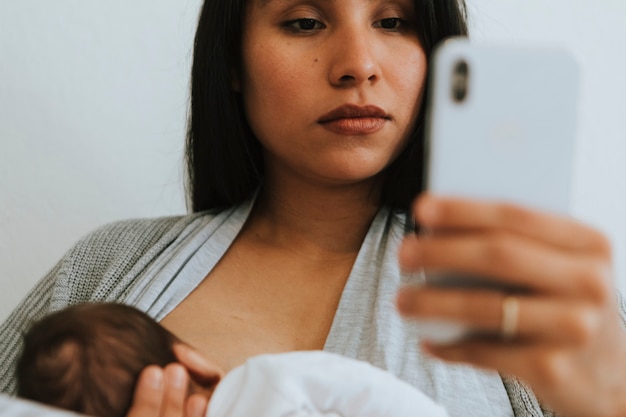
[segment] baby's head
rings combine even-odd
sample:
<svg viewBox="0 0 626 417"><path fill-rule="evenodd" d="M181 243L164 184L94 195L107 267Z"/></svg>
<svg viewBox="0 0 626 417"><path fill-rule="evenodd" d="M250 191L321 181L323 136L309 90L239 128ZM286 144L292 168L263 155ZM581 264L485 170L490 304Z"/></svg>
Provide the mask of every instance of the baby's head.
<svg viewBox="0 0 626 417"><path fill-rule="evenodd" d="M126 305L110 303L76 305L54 313L35 323L25 335L23 352L17 366L18 396L69 410L101 417L113 417L124 416L129 409L139 374L148 365L164 366L177 360L174 350L175 344L180 343L176 337L143 312Z"/></svg>

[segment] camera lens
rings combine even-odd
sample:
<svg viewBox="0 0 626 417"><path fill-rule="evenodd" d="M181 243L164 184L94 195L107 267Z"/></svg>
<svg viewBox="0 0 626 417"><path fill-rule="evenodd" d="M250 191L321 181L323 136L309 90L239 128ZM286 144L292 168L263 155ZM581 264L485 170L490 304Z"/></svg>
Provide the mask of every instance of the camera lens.
<svg viewBox="0 0 626 417"><path fill-rule="evenodd" d="M466 99L468 92L468 88L469 68L467 62L464 60L459 60L454 66L452 78L452 96L453 100L457 103L462 103Z"/></svg>

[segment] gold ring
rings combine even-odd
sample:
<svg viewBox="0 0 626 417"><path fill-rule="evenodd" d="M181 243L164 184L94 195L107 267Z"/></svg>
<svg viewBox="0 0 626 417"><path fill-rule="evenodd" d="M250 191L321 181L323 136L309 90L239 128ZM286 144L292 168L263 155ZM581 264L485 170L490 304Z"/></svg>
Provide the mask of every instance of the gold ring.
<svg viewBox="0 0 626 417"><path fill-rule="evenodd" d="M501 336L503 340L508 341L512 340L516 335L517 331L519 314L519 302L517 298L513 296L507 296L503 298L502 307Z"/></svg>

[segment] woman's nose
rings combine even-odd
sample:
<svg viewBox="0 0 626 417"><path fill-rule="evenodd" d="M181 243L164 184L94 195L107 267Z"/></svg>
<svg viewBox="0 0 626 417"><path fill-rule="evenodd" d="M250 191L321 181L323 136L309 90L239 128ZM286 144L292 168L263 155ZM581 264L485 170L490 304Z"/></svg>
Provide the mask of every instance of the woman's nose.
<svg viewBox="0 0 626 417"><path fill-rule="evenodd" d="M331 85L340 87L357 86L366 83L375 84L381 78L381 70L375 48L374 39L369 38L363 31L353 31L348 33L338 34L332 42L333 54L333 60L329 75Z"/></svg>

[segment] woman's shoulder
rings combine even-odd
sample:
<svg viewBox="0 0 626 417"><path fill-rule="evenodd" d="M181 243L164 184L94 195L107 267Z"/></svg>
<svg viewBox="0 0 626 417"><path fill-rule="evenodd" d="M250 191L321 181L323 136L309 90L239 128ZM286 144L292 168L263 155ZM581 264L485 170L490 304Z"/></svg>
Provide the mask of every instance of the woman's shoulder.
<svg viewBox="0 0 626 417"><path fill-rule="evenodd" d="M138 218L118 220L110 223L105 224L95 229L86 235L77 242L76 247L82 247L96 245L112 245L115 247L138 244L143 245L152 243L169 234L179 234L192 223L199 218L213 215L206 212L185 215L169 216L150 218Z"/></svg>
<svg viewBox="0 0 626 417"><path fill-rule="evenodd" d="M68 254L78 256L87 252L97 252L100 256L118 252L123 253L131 250L136 251L151 247L160 242L164 243L175 238L179 235L195 221L202 218L214 216L207 212L184 215L159 217L153 218L140 218L119 220L100 226L83 237L78 241Z"/></svg>
<svg viewBox="0 0 626 417"><path fill-rule="evenodd" d="M61 306L66 303L102 300L118 300L135 277L184 234L192 233L195 227L201 227L215 217L217 213L211 212L201 212L186 215L149 218L127 219L106 224L85 235L68 251L51 273L55 276L49 276L54 282L54 297L59 300Z"/></svg>

